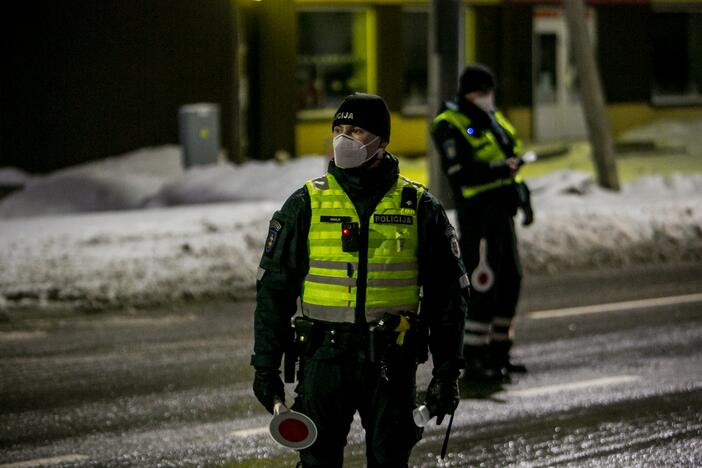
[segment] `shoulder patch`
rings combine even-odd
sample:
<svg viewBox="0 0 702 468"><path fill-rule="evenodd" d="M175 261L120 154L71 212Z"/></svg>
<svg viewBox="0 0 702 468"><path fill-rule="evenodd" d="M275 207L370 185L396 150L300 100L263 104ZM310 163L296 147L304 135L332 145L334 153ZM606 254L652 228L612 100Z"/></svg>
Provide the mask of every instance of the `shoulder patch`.
<svg viewBox="0 0 702 468"><path fill-rule="evenodd" d="M264 254L270 256L271 256L275 248L278 238L279 233L282 228L282 224L278 219L273 219L270 221L268 233L264 246Z"/></svg>
<svg viewBox="0 0 702 468"><path fill-rule="evenodd" d="M448 139L450 140L446 140L443 144L443 149L444 153L449 160L454 160L457 155L456 142L452 139Z"/></svg>
<svg viewBox="0 0 702 468"><path fill-rule="evenodd" d="M320 190L326 190L330 187L329 186L328 180L326 176L322 176L320 177L312 180L312 183L314 187Z"/></svg>
<svg viewBox="0 0 702 468"><path fill-rule="evenodd" d="M401 204L401 208L408 209L417 210L417 188L413 186L406 186L402 188Z"/></svg>

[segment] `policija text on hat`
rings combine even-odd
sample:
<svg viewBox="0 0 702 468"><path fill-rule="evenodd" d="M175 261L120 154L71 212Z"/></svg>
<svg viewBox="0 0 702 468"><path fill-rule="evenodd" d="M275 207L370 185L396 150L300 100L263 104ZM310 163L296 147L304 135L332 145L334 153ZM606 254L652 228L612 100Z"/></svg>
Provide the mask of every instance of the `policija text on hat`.
<svg viewBox="0 0 702 468"><path fill-rule="evenodd" d="M420 440L423 431L414 424L412 413L416 403L416 373L418 364L427 360L429 350L434 365L425 403L440 424L445 415L453 413L459 402L457 379L463 364L462 350L464 321L468 296L468 277L461 261L457 238L440 202L424 187L400 176L397 158L385 150L390 140L390 112L380 96L356 93L344 99L332 122L334 156L325 175L310 181L291 195L271 220L257 277L257 306L255 312L255 343L251 363L255 369L253 389L258 400L271 413L276 400L286 401L279 368L285 353L286 380L293 382L294 362L298 362L293 409L310 417L317 427L317 442L300 452L301 467L341 467L348 433L356 410L365 429L368 467L407 466L412 448ZM298 298L302 309L297 313Z"/></svg>

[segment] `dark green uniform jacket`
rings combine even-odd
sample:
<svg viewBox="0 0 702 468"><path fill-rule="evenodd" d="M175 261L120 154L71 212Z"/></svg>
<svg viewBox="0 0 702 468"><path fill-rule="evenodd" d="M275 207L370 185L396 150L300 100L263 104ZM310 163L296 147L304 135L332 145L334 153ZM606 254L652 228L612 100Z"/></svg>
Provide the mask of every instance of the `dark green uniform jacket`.
<svg viewBox="0 0 702 468"><path fill-rule="evenodd" d="M258 275L257 288L257 305L255 313L255 342L251 365L260 368L279 368L284 347L290 335L290 320L295 313L303 282L309 268L307 239L311 217L310 198L306 188L302 187L290 196L281 209L273 215ZM429 348L432 354L435 375L457 376L463 365L462 357L463 325L467 304L467 276L461 260L455 233L439 201L426 190L419 203L417 216L419 241L418 256L419 279L423 290L420 318L430 329ZM361 252L366 248L368 219L383 196L396 181L399 173L398 160L386 152L379 166L369 171L341 170L330 161L328 170L336 179L352 201L361 220ZM361 320L366 290L359 286L357 320ZM359 270L358 285L364 285L366 272Z"/></svg>
<svg viewBox="0 0 702 468"><path fill-rule="evenodd" d="M504 161L508 158L520 156L514 153L515 138L502 128L497 121L482 110L464 98L445 103L442 111L450 106L470 119L471 125L469 129L471 135L477 137L487 132L492 133L505 159L487 162L475 157L475 150L468 142L459 129L447 121L439 122L432 131L432 137L441 156L442 168L448 177L457 208L487 207L488 211L500 210L514 215L519 204L518 193L513 186L507 186L483 192L476 196L467 199L462 195L461 186L479 186L510 177L510 170Z"/></svg>
<svg viewBox="0 0 702 468"><path fill-rule="evenodd" d="M441 157L442 166L449 179L455 201L461 236L461 246L464 264L472 276L480 264L481 241L485 241L486 253L484 259L494 273L494 284L485 290L475 289L478 281L472 281L471 304L466 324L466 345L477 346L490 344L494 347L499 347L499 353L505 360L511 343L509 329L515 313L521 285L522 270L513 218L519 207L530 207L526 184L517 182L483 191L467 199L462 192L462 187L483 185L511 177L506 159L520 156L514 152L519 146L515 137L493 117L464 98L459 96L455 101L447 102L441 112L448 107L463 114L470 120L470 127L461 129L445 120L436 123L432 131L432 137ZM488 133L496 145L490 149L502 155L488 163L475 155L478 149L472 146L462 132L477 138ZM476 353L466 348L464 352L467 358Z"/></svg>

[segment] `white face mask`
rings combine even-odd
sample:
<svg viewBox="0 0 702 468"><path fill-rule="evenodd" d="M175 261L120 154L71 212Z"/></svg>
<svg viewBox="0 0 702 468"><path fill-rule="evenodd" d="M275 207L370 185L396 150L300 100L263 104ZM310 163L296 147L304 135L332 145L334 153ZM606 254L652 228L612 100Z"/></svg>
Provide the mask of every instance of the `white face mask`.
<svg viewBox="0 0 702 468"><path fill-rule="evenodd" d="M492 112L495 110L494 99L494 93L488 93L490 94L483 95L473 98L473 102L476 106L480 108L486 112Z"/></svg>
<svg viewBox="0 0 702 468"><path fill-rule="evenodd" d="M381 137L378 136L365 145L357 140L345 134L340 134L333 138L334 162L338 168L346 169L358 167L375 156L381 148L379 148L369 156L367 147Z"/></svg>

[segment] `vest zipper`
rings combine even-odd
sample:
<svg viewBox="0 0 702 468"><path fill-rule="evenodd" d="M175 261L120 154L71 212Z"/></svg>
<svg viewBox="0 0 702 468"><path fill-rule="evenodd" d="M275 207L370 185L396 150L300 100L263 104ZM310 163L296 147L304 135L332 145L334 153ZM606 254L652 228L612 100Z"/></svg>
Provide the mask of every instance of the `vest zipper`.
<svg viewBox="0 0 702 468"><path fill-rule="evenodd" d="M348 262L347 265L347 275L349 278L353 278L354 269L353 264L354 263ZM349 296L350 295L352 288L351 284L348 287ZM351 304L351 300L349 300L348 303L349 307Z"/></svg>

